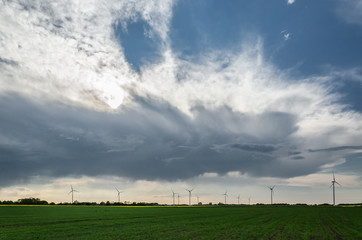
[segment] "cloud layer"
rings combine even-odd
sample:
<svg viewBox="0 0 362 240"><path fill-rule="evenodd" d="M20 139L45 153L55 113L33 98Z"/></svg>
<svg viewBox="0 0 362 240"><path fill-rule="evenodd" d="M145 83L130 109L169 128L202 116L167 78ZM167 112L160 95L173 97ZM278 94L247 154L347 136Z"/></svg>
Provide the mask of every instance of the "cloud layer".
<svg viewBox="0 0 362 240"><path fill-rule="evenodd" d="M347 154L361 150L362 130L361 114L347 110L345 105L338 103L339 95L334 92L333 80L336 74L297 79L292 77L292 72L282 72L263 58L263 40L257 36L253 36L231 52L209 51L195 60L182 59L172 50L169 35L169 24L175 2L166 1L70 1L59 3L40 1L25 3L21 1L4 1L0 10L0 67L1 71L0 100L0 183L4 186L36 176L62 177L72 175L116 175L133 179L168 180L187 179L209 173L221 175L236 171L258 177L268 176L286 178L310 174L341 163ZM119 25L126 30L129 24L140 19L148 23L150 27L149 37L155 35L161 40L159 51L163 59L140 66L139 72L134 71L124 56L122 40L117 38L114 29Z"/></svg>

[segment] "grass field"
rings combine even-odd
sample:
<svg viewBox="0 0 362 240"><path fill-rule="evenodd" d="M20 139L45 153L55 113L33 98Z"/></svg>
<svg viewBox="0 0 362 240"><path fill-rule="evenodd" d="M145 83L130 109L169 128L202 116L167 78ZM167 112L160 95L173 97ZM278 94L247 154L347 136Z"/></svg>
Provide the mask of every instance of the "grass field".
<svg viewBox="0 0 362 240"><path fill-rule="evenodd" d="M362 239L362 207L332 207L310 206L265 206L226 206L204 207L112 207L90 206L0 206L0 239L146 239L319 239Z"/></svg>

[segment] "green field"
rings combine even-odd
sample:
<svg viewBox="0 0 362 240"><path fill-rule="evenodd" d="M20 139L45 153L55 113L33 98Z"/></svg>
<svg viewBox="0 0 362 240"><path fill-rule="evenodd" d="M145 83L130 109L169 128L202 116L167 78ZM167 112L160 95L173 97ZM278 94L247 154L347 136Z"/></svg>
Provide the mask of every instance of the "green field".
<svg viewBox="0 0 362 240"><path fill-rule="evenodd" d="M333 207L311 206L266 206L229 206L197 207L134 207L68 206L0 206L0 239L146 239L319 239L362 239L362 207Z"/></svg>

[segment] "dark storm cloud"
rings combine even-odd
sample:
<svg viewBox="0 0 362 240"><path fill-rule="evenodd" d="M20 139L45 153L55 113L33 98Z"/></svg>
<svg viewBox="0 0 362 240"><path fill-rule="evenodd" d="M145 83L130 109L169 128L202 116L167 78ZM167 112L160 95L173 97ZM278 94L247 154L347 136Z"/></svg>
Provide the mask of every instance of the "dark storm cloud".
<svg viewBox="0 0 362 240"><path fill-rule="evenodd" d="M272 152L276 150L276 147L268 145L251 145L243 144L245 145L239 144L232 144L231 147L247 151L263 152L266 153Z"/></svg>
<svg viewBox="0 0 362 240"><path fill-rule="evenodd" d="M257 176L280 176L284 177L297 175L304 171L312 171L320 166L316 165L311 169L303 169L289 165L281 167L278 157L288 156L289 149L283 144L296 129L294 117L287 114L271 112L253 116L236 113L225 107L212 110L197 108L193 109L194 118L189 117L167 103L157 100L137 98L119 113L105 113L67 106L56 102L37 102L12 94L0 97L0 185L9 185L17 181L23 181L33 176L47 176L56 177L74 175L114 175L138 179L156 180L158 179L171 180L191 178L209 172L213 172L223 175L230 171L238 171ZM283 147L288 150L281 151Z"/></svg>
<svg viewBox="0 0 362 240"><path fill-rule="evenodd" d="M335 147L320 149L309 149L308 151L313 153L314 152L331 152L335 151L350 150L362 150L362 146L338 146L340 147Z"/></svg>
<svg viewBox="0 0 362 240"><path fill-rule="evenodd" d="M4 64L13 66L17 66L19 65L18 62L17 62L13 60L8 59L0 57L0 66Z"/></svg>
<svg viewBox="0 0 362 240"><path fill-rule="evenodd" d="M300 152L290 152L287 154L291 156L294 155L298 155L302 153Z"/></svg>

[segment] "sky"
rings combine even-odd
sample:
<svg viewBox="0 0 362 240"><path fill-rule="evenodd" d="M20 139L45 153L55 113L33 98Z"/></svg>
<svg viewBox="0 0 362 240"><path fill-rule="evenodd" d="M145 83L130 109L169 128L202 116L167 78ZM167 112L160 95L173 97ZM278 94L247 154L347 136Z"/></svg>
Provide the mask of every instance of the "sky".
<svg viewBox="0 0 362 240"><path fill-rule="evenodd" d="M340 185L336 190L336 203L362 203L362 0L278 0L272 1L250 0L246 1L156 0L64 0L60 1L42 0L1 0L0 9L0 200L15 200L26 197L35 197L54 202L71 202L70 186L79 191L74 196L75 200L88 202L117 201L117 189L123 191L120 201L172 203L172 190L180 194L180 203L188 203L188 193L185 189L194 188L192 201L196 203L196 195L204 203L224 201L223 193L228 192L227 203L236 203L239 195L242 203L270 203L270 191L266 186L274 186L274 203L332 203L331 182L334 174Z"/></svg>

